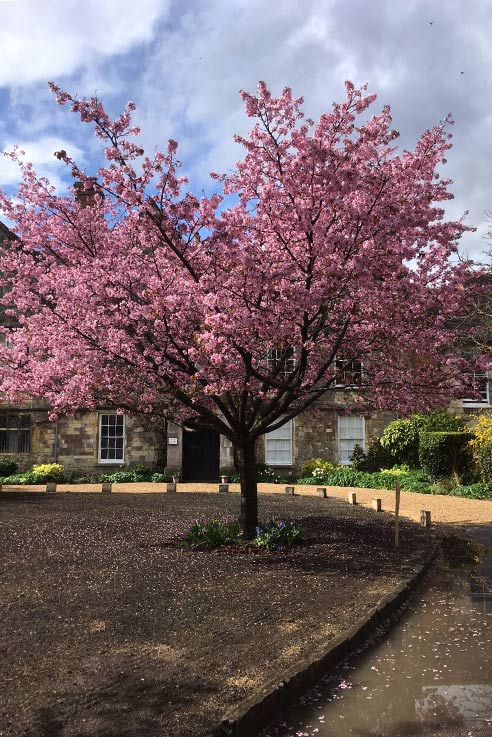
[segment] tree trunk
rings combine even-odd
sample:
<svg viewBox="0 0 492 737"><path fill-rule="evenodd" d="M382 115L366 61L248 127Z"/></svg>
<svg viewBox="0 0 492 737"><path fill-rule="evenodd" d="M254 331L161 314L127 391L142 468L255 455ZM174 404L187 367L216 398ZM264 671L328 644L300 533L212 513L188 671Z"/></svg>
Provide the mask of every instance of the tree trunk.
<svg viewBox="0 0 492 737"><path fill-rule="evenodd" d="M241 492L241 501L240 524L243 534L246 539L252 539L256 536L257 516L257 476L255 446L255 441L248 438L237 441L237 459L239 468Z"/></svg>

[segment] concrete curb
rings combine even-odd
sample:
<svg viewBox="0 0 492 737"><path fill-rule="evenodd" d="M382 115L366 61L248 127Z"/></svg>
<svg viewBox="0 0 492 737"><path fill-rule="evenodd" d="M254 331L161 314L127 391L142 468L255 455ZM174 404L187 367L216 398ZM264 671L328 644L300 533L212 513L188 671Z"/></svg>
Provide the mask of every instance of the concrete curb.
<svg viewBox="0 0 492 737"><path fill-rule="evenodd" d="M210 732L209 737L251 737L279 717L282 712L325 675L366 642L377 630L386 629L396 617L398 612L416 590L436 558L441 543L437 543L431 553L422 565L418 567L410 578L404 581L391 593L382 598L370 612L362 617L349 629L329 642L327 649L300 662L283 673L279 680L272 681L257 694L244 700L233 710L226 715L219 725Z"/></svg>

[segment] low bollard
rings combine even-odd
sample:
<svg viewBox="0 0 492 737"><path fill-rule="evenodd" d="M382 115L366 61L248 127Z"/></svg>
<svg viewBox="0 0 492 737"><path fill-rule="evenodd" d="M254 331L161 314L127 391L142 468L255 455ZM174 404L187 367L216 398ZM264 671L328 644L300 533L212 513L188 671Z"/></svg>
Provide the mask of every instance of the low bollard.
<svg viewBox="0 0 492 737"><path fill-rule="evenodd" d="M177 491L177 487L176 482L168 482L166 485L166 492L169 493L174 493Z"/></svg>
<svg viewBox="0 0 492 737"><path fill-rule="evenodd" d="M102 482L102 490L101 488L102 493L111 493L112 491L112 483L110 482Z"/></svg>
<svg viewBox="0 0 492 737"><path fill-rule="evenodd" d="M288 495L292 495L292 497L295 493L295 491L294 486L286 486L285 489L285 494Z"/></svg>
<svg viewBox="0 0 492 737"><path fill-rule="evenodd" d="M357 503L356 492L349 492L348 495L348 501L350 505L357 505Z"/></svg>
<svg viewBox="0 0 492 737"><path fill-rule="evenodd" d="M421 526L426 527L431 527L431 512L427 510L421 510L420 515L420 522Z"/></svg>
<svg viewBox="0 0 492 737"><path fill-rule="evenodd" d="M218 492L221 493L228 493L229 491L229 484L227 483L219 483L218 488Z"/></svg>
<svg viewBox="0 0 492 737"><path fill-rule="evenodd" d="M317 496L324 498L328 497L327 496L327 491L325 487L318 487L317 490Z"/></svg>
<svg viewBox="0 0 492 737"><path fill-rule="evenodd" d="M46 485L46 492L49 493L55 493L57 489L57 483L55 482L47 482Z"/></svg>
<svg viewBox="0 0 492 737"><path fill-rule="evenodd" d="M379 498L376 498L372 499L372 507L375 511L380 512L382 508L382 500Z"/></svg>

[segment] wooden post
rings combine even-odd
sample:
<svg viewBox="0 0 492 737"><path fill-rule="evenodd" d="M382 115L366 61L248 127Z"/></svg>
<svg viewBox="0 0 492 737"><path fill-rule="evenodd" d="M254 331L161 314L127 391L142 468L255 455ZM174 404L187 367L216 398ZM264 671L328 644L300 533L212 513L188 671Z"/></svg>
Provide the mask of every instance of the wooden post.
<svg viewBox="0 0 492 737"><path fill-rule="evenodd" d="M102 482L102 490L101 488L102 493L111 493L112 491L112 483L110 482Z"/></svg>
<svg viewBox="0 0 492 737"><path fill-rule="evenodd" d="M328 497L327 496L327 491L325 487L318 487L317 490L317 496L324 498Z"/></svg>
<svg viewBox="0 0 492 737"><path fill-rule="evenodd" d="M285 489L285 494L288 495L294 495L295 492L294 487L295 486L286 486Z"/></svg>
<svg viewBox="0 0 492 737"><path fill-rule="evenodd" d="M348 492L348 501L350 505L357 505L357 503L356 492Z"/></svg>
<svg viewBox="0 0 492 737"><path fill-rule="evenodd" d="M176 483L174 482L168 482L166 485L166 492L169 493L175 493L177 489Z"/></svg>
<svg viewBox="0 0 492 737"><path fill-rule="evenodd" d="M229 491L229 484L227 483L220 483L218 486L218 492L221 493L228 493Z"/></svg>
<svg viewBox="0 0 492 737"><path fill-rule="evenodd" d="M395 489L395 548L399 548L399 521L400 499L400 483L397 479Z"/></svg>
<svg viewBox="0 0 492 737"><path fill-rule="evenodd" d="M372 507L375 511L380 512L382 507L381 506L382 502L381 498L375 498L373 499L372 500Z"/></svg>
<svg viewBox="0 0 492 737"><path fill-rule="evenodd" d="M431 512L426 510L421 510L420 515L420 524L425 527L431 527Z"/></svg>
<svg viewBox="0 0 492 737"><path fill-rule="evenodd" d="M56 482L50 481L49 480L46 484L46 492L51 493L52 493L56 492L57 486Z"/></svg>

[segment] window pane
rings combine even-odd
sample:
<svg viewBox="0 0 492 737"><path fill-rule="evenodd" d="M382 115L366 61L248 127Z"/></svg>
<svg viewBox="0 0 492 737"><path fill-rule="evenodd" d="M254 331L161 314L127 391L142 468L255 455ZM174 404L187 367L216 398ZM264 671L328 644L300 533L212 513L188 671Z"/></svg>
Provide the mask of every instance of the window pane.
<svg viewBox="0 0 492 737"><path fill-rule="evenodd" d="M479 392L480 396L472 398L464 398L463 403L489 404L489 379L488 372L475 372L471 377L470 384L474 392Z"/></svg>
<svg viewBox="0 0 492 737"><path fill-rule="evenodd" d="M31 432L30 434L31 418L29 414L2 414L0 417L0 453L28 453L30 450L30 444Z"/></svg>
<svg viewBox="0 0 492 737"><path fill-rule="evenodd" d="M105 414L100 416L99 460L104 461L124 461L124 415Z"/></svg>
<svg viewBox="0 0 492 737"><path fill-rule="evenodd" d="M364 449L364 417L353 415L339 416L339 420L338 427L339 431L338 440L338 453L340 463L345 465L350 464L355 445L358 445Z"/></svg>
<svg viewBox="0 0 492 737"><path fill-rule="evenodd" d="M265 435L265 459L267 464L276 465L292 465L292 421L290 420L283 426Z"/></svg>

